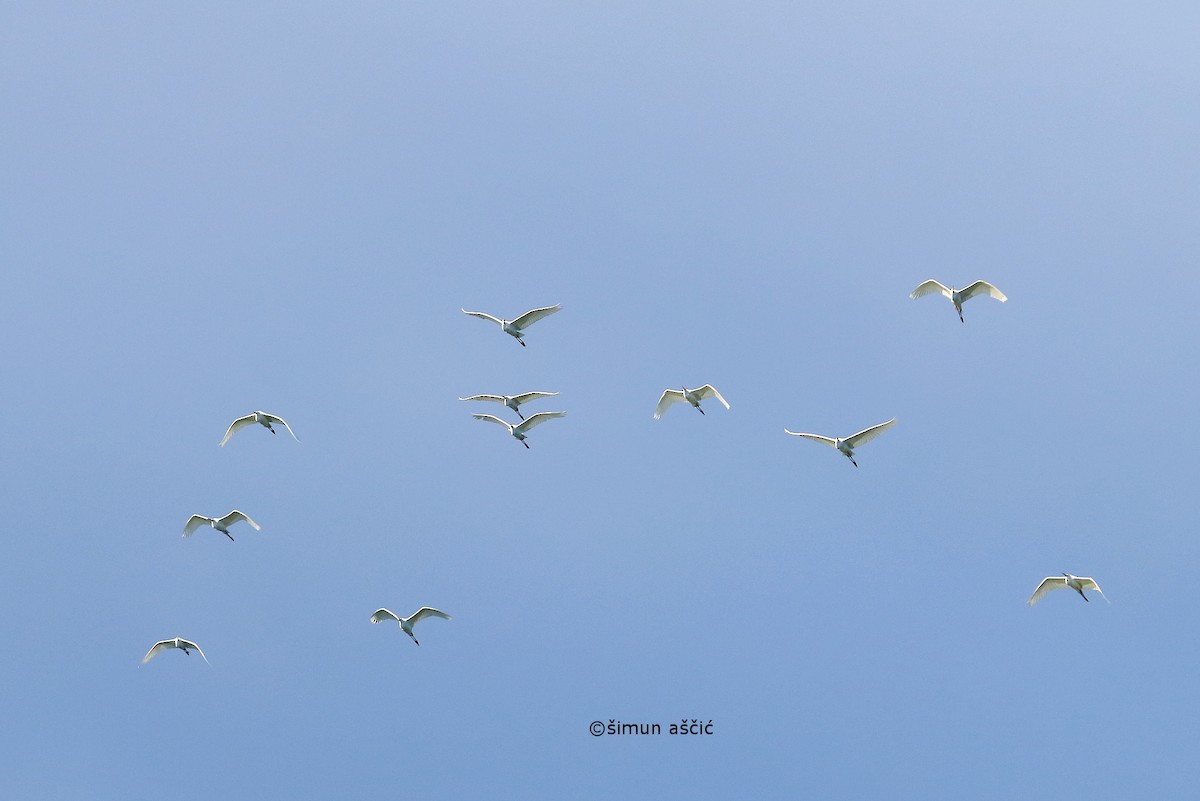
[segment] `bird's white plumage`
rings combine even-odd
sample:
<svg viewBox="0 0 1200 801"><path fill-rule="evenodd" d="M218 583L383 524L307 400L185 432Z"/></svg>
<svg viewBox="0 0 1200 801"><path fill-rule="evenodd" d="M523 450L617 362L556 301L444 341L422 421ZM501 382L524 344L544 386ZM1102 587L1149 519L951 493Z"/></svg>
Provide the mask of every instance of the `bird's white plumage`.
<svg viewBox="0 0 1200 801"><path fill-rule="evenodd" d="M1032 606L1048 593L1054 590L1069 588L1074 589L1082 595L1084 590L1093 590L1100 594L1106 601L1110 603L1093 578L1089 577L1079 577L1065 574L1060 576L1051 576L1044 578L1027 601L1027 605Z"/></svg>
<svg viewBox="0 0 1200 801"><path fill-rule="evenodd" d="M196 514L192 515L186 523L182 533L182 537L188 537L198 528L204 525L208 525L215 529L228 535L228 527L238 522L244 521L256 530L261 530L261 526L244 513L236 509L219 518L212 518Z"/></svg>
<svg viewBox="0 0 1200 801"><path fill-rule="evenodd" d="M797 432L793 432L785 428L784 430L787 434L813 440L827 445L831 447L836 447L838 441L834 438L810 433Z"/></svg>
<svg viewBox="0 0 1200 801"><path fill-rule="evenodd" d="M259 411L254 411L248 415L235 419L231 424L219 444L222 448L230 440L233 435L250 424L259 423L273 432L272 424L280 424L298 441L298 439L286 421L275 415Z"/></svg>
<svg viewBox="0 0 1200 801"><path fill-rule="evenodd" d="M948 287L933 279L929 279L917 286L910 295L910 299L915 299L939 292L951 301L962 320L962 304L968 300L978 295L985 294L1003 303L1008 299L998 288L986 281L978 280L967 287L960 290Z"/></svg>
<svg viewBox="0 0 1200 801"><path fill-rule="evenodd" d="M523 314L511 322L514 328L520 330L560 310L562 305L557 304L553 306L540 308L531 310Z"/></svg>
<svg viewBox="0 0 1200 801"><path fill-rule="evenodd" d="M155 643L143 658L141 662L144 665L160 652L168 648L177 648L183 650L186 654L190 648L197 651L207 663L208 661L202 650L196 643L182 639L177 637Z"/></svg>
<svg viewBox="0 0 1200 801"><path fill-rule="evenodd" d="M845 438L845 442L853 449L870 441L896 423L896 417L886 422L870 427Z"/></svg>
<svg viewBox="0 0 1200 801"><path fill-rule="evenodd" d="M386 621L397 621L401 629L413 639L414 643L419 644L413 632L414 625L427 617L438 617L443 619L450 620L451 616L440 610L429 607L422 607L407 618L402 618L385 608L379 608L372 615L370 619L372 623L378 623Z"/></svg>
<svg viewBox="0 0 1200 801"><path fill-rule="evenodd" d="M657 404L654 414L654 419L660 419L666 410L675 403L686 401L696 408L700 408L699 401L708 398L715 398L727 409L731 408L729 404L717 390L710 383L695 389L689 389L685 388L681 390L669 389L664 390Z"/></svg>
<svg viewBox="0 0 1200 801"><path fill-rule="evenodd" d="M462 313L490 321L499 325L504 332L512 336L524 347L523 332L528 326L561 309L561 305L557 305L533 309L512 320L501 319L486 313L462 309Z"/></svg>
<svg viewBox="0 0 1200 801"><path fill-rule="evenodd" d="M910 295L910 299L915 299L937 292L939 292L949 299L952 294L952 290L934 279L929 279L919 285Z"/></svg>
<svg viewBox="0 0 1200 801"><path fill-rule="evenodd" d="M978 280L961 291L960 296L963 301L968 300L978 295L985 294L1001 302L1006 302L1007 298L998 288L988 282L982 280Z"/></svg>
<svg viewBox="0 0 1200 801"><path fill-rule="evenodd" d="M888 421L868 428L844 438L834 438L810 433L798 432L793 432L785 428L784 432L790 435L810 439L834 447L850 459L857 468L857 463L854 458L854 449L870 441L896 423L896 417Z"/></svg>
<svg viewBox="0 0 1200 801"><path fill-rule="evenodd" d="M506 428L512 436L523 442L528 431L547 420L566 416L566 412L540 412L528 418L516 425L511 424L493 415L476 413L472 415L475 419L493 422Z"/></svg>
<svg viewBox="0 0 1200 801"><path fill-rule="evenodd" d="M462 401L475 401L484 400L502 403L516 412L524 421L524 415L520 412L519 407L524 404L537 399L548 397L557 396L559 392L532 391L514 395L505 395L483 394L475 395L458 399Z"/></svg>

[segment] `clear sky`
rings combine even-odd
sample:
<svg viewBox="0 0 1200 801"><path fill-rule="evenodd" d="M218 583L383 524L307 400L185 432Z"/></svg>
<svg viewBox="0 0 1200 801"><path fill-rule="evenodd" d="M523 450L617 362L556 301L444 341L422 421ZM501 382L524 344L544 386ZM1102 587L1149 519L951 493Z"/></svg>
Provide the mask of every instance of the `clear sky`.
<svg viewBox="0 0 1200 801"><path fill-rule="evenodd" d="M1200 7L1194 3L416 2L364 3L5 3L0 9L0 293L0 498L7 546L0 562L1 796L47 799L936 798L1013 799L1054 790L1082 797L1182 797L1195 790L1198 704L1195 487L1200 209ZM526 411L567 411L531 433L529 450L471 412L512 413L459 395L559 391ZM907 295L929 277L957 287L984 277L1010 298L971 300L961 324L948 301ZM848 460L783 428L844 436L895 416L899 423ZM529 329L526 349L460 307L508 317L558 302L564 309ZM663 388L715 384L732 406L678 407L651 419ZM1024 606L1040 579L1063 572L1095 577L1113 603L1064 591ZM381 605L406 615L426 604L455 616L418 625L420 644L368 618ZM263 525L255 532L179 534L190 514L221 515L235 507ZM251 427L217 448L230 421L257 408L285 417L302 442ZM212 665L174 650L138 665L151 643L177 635L200 642ZM591 736L588 725L611 720L662 725L661 736ZM666 735L679 719L713 721L711 736Z"/></svg>

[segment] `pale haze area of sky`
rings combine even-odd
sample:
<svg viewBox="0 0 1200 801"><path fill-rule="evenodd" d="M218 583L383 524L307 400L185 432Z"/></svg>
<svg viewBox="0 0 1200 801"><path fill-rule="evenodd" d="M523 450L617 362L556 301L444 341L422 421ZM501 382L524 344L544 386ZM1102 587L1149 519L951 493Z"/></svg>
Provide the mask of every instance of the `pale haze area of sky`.
<svg viewBox="0 0 1200 801"><path fill-rule="evenodd" d="M1188 797L1197 782L1196 516L1200 218L1200 5L1181 2L388 2L340 3L9 2L0 7L0 292L0 496L6 549L0 564L0 716L5 728L0 797L43 799L963 799ZM502 406L458 397L557 391L521 411L566 411L531 431L528 448L472 413L517 418ZM948 299L907 295L929 277L957 287L986 278L1009 298L970 300L961 323ZM895 417L899 422L849 459L788 430L843 436ZM563 308L527 329L525 346L461 308L508 318L553 303ZM1044 576L1094 576L1109 599L1061 592L1024 604ZM652 419L662 390L713 384L730 404L679 405ZM406 615L428 604L454 617L421 621L416 645L395 625L370 625L378 606ZM260 523L230 530L179 536L188 517L237 509ZM217 447L230 421L259 408L287 419L300 441L252 425ZM210 663L172 648L140 664L153 642L178 636L200 643ZM610 722L661 725L660 735L590 733ZM671 723L712 722L710 734L669 735Z"/></svg>

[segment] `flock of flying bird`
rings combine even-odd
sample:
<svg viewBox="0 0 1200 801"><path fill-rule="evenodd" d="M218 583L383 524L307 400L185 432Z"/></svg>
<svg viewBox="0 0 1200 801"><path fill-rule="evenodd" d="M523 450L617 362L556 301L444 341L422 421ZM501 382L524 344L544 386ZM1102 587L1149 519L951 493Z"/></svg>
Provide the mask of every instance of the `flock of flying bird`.
<svg viewBox="0 0 1200 801"><path fill-rule="evenodd" d="M488 401L500 403L517 414L521 422L513 424L493 415L477 413L472 417L501 425L528 449L527 434L533 428L548 420L566 416L562 411L536 413L527 418L520 411L521 405L543 398L558 396L557 392L534 391L513 395L480 394L458 399L462 401ZM961 321L965 323L962 306L968 300L984 294L1004 303L1008 298L992 284L979 280L962 289L951 288L931 279L920 284L910 295L911 300L938 293L951 300ZM896 417L843 438L785 430L786 434L816 441L834 448L844 455L858 468L854 450L874 439L896 423ZM731 406L711 383L694 389L665 389L659 399L653 415L657 421L675 403L686 402L703 415L701 401L714 398L728 410ZM501 319L486 313L462 309L463 313L498 324L503 332L515 338L522 347L526 347L523 337L528 326L560 310L561 304L531 310L512 320ZM1108 601L1093 578L1065 574L1044 578L1027 601L1030 607L1054 589L1073 589L1087 602L1086 590L1094 590ZM259 525L243 512L236 509L217 519L194 513L185 524L182 536L187 537L206 525L234 540L228 527L243 521L256 530L262 530ZM372 624L393 620L419 646L413 630L415 624L431 616L451 620L450 615L431 607L422 607L405 619L385 608L377 609L370 618ZM259 410L233 421L218 445L225 446L236 432L256 423L275 434L274 425L281 425L299 442L289 425L280 417ZM175 648L189 655L193 649L208 661L197 643L178 637L155 642L142 660L143 665L164 649Z"/></svg>

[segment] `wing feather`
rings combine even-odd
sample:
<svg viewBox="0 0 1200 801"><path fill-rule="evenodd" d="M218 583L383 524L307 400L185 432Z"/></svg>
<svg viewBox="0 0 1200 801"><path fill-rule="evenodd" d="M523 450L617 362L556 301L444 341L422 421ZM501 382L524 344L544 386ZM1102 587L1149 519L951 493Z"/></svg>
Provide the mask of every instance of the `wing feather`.
<svg viewBox="0 0 1200 801"><path fill-rule="evenodd" d="M561 393L555 392L533 391L512 396L513 400L518 406L539 398L555 396Z"/></svg>
<svg viewBox="0 0 1200 801"><path fill-rule="evenodd" d="M949 288L932 279L929 279L919 285L910 295L910 299L916 299L931 294L939 292L948 298L952 297L952 293Z"/></svg>
<svg viewBox="0 0 1200 801"><path fill-rule="evenodd" d="M275 415L263 412L262 415L272 422L282 424L289 432L297 442L300 442L286 421Z"/></svg>
<svg viewBox="0 0 1200 801"><path fill-rule="evenodd" d="M174 641L171 640L156 642L143 658L140 664L145 664L161 651L168 647L174 647Z"/></svg>
<svg viewBox="0 0 1200 801"><path fill-rule="evenodd" d="M469 311L462 309L463 313L472 316L491 321L499 325L503 325L503 321L489 314L475 311Z"/></svg>
<svg viewBox="0 0 1200 801"><path fill-rule="evenodd" d="M400 618L389 610L385 608L381 608L375 611L370 619L373 624L376 624L386 620L390 620L399 622Z"/></svg>
<svg viewBox="0 0 1200 801"><path fill-rule="evenodd" d="M859 432L845 439L848 446L852 449L856 448L870 441L896 423L896 417L888 421L869 428Z"/></svg>
<svg viewBox="0 0 1200 801"><path fill-rule="evenodd" d="M693 391L696 395L702 399L711 397L715 397L726 409L730 408L728 403L712 385L707 384Z"/></svg>
<svg viewBox="0 0 1200 801"><path fill-rule="evenodd" d="M517 330L521 330L537 321L558 311L561 309L561 305L557 304L550 307L545 307L531 310L523 314L511 322L511 326Z"/></svg>
<svg viewBox="0 0 1200 801"><path fill-rule="evenodd" d="M183 537L189 537L197 528L210 522L210 518L205 517L194 513L189 519L185 525L182 534Z"/></svg>
<svg viewBox="0 0 1200 801"><path fill-rule="evenodd" d="M1094 590L1105 598L1106 602L1111 604L1098 585L1095 580L1089 577L1080 577L1081 586L1085 590Z"/></svg>
<svg viewBox="0 0 1200 801"><path fill-rule="evenodd" d="M443 619L450 620L451 616L437 609L429 607L422 607L407 619L410 625L414 625L427 617L438 617Z"/></svg>
<svg viewBox="0 0 1200 801"><path fill-rule="evenodd" d="M459 398L460 401L473 401L484 400L504 403L505 399L504 396L485 394L478 394L480 395L475 395L464 398Z"/></svg>
<svg viewBox="0 0 1200 801"><path fill-rule="evenodd" d="M474 419L490 421L503 426L511 432L513 430L513 426L501 419L493 415L476 413L472 415Z"/></svg>
<svg viewBox="0 0 1200 801"><path fill-rule="evenodd" d="M1042 597L1051 591L1067 587L1067 578L1062 576L1057 577L1051 576L1043 579L1028 600L1027 605L1031 606L1038 602Z"/></svg>
<svg viewBox="0 0 1200 801"><path fill-rule="evenodd" d="M189 641L185 640L181 640L181 645L194 649L203 657L207 664L209 662L199 645L194 642Z"/></svg>
<svg viewBox="0 0 1200 801"><path fill-rule="evenodd" d="M668 407L677 402L683 401L685 398L684 394L681 390L665 389L658 402L654 415L654 419L661 419L662 415Z"/></svg>
<svg viewBox="0 0 1200 801"><path fill-rule="evenodd" d="M235 509L217 521L227 527L239 521L245 521L256 530L261 530L261 526L254 521L247 515L240 511Z"/></svg>
<svg viewBox="0 0 1200 801"><path fill-rule="evenodd" d="M543 422L555 418L563 417L567 414L564 412L541 412L531 416L513 428L522 434Z"/></svg>
<svg viewBox="0 0 1200 801"><path fill-rule="evenodd" d="M790 435L806 438L823 443L832 447L836 447L836 440L833 438L809 433L793 432L785 428L784 432Z"/></svg>
<svg viewBox="0 0 1200 801"><path fill-rule="evenodd" d="M1000 290L993 285L985 281L978 280L960 292L960 296L963 302L981 294L986 294L999 301L1004 302L1008 299Z"/></svg>
<svg viewBox="0 0 1200 801"><path fill-rule="evenodd" d="M226 444L235 433L254 421L254 414L235 419L230 425L227 431L219 444L221 448Z"/></svg>

